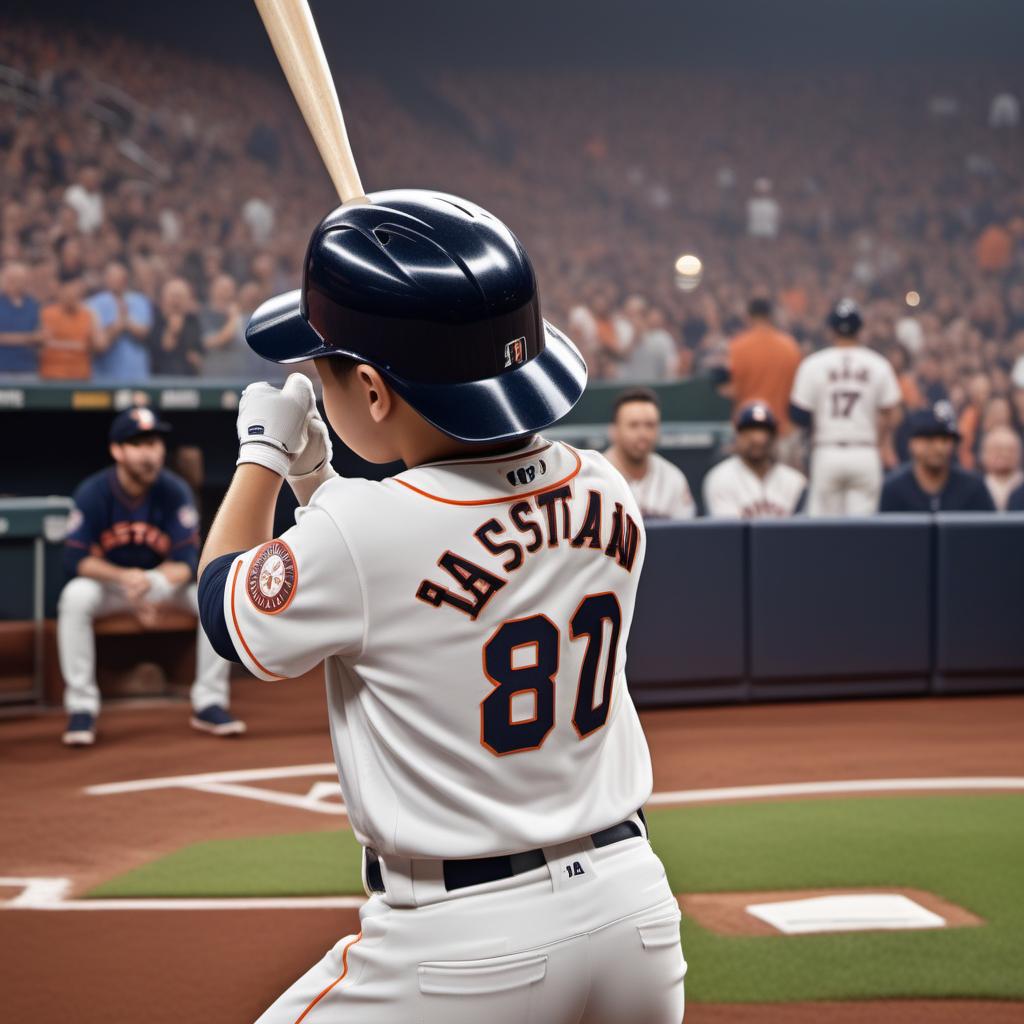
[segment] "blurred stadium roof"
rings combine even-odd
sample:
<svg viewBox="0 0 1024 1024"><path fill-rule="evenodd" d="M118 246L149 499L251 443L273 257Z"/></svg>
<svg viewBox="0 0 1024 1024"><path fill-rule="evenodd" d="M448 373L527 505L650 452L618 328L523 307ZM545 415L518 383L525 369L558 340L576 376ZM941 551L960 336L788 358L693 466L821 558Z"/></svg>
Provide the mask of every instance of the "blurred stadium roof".
<svg viewBox="0 0 1024 1024"><path fill-rule="evenodd" d="M603 64L619 66L665 64L770 66L840 65L959 57L1018 58L1024 29L1024 4L1017 0L630 0L588 0L586 5L567 0L508 0L504 3L484 3L479 0L443 0L434 4L405 0L368 4L353 0L311 0L326 47L339 72L344 65L380 69L449 65ZM143 4L135 0L7 0L5 14L93 23L233 61L272 63L273 58L252 3L245 0L180 0Z"/></svg>

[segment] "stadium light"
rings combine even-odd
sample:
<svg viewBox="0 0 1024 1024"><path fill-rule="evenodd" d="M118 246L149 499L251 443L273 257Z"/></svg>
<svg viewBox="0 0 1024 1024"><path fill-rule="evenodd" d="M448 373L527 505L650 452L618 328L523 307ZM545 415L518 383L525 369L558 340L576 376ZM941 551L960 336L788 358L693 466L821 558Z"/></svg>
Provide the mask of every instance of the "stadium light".
<svg viewBox="0 0 1024 1024"><path fill-rule="evenodd" d="M697 288L701 281L703 268L702 261L694 254L683 254L677 258L674 265L676 274L675 281L677 287L686 292L692 291Z"/></svg>
<svg viewBox="0 0 1024 1024"><path fill-rule="evenodd" d="M677 259L675 265L676 272L682 276L687 277L699 277L702 271L702 262L697 256L690 254L684 254Z"/></svg>

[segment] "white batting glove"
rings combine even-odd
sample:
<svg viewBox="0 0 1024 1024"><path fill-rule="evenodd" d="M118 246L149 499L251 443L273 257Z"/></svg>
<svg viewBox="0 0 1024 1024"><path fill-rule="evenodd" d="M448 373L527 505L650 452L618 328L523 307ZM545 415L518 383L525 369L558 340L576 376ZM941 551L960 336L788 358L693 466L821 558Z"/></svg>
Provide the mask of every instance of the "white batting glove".
<svg viewBox="0 0 1024 1024"><path fill-rule="evenodd" d="M306 505L314 493L322 484L338 475L331 465L333 451L327 426L314 406L309 419L307 444L302 453L293 460L288 481L300 505Z"/></svg>
<svg viewBox="0 0 1024 1024"><path fill-rule="evenodd" d="M307 439L304 448L292 460L288 475L289 482L317 474L330 467L333 451L327 427L315 406L307 418Z"/></svg>
<svg viewBox="0 0 1024 1024"><path fill-rule="evenodd" d="M311 382L302 374L292 373L282 388L278 389L265 382L251 384L242 392L236 424L240 448L236 465L254 462L286 478L290 474L293 461L306 447L310 411L315 409L315 398Z"/></svg>

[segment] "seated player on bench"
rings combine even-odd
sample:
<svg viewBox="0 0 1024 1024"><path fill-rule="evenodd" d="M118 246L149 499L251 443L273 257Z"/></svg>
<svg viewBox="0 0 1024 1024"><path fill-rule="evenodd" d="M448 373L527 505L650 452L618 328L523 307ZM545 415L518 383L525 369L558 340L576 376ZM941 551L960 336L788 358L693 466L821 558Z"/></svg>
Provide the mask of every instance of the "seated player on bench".
<svg viewBox="0 0 1024 1024"><path fill-rule="evenodd" d="M198 515L187 483L164 468L166 449L163 437L171 428L147 408L134 408L118 414L111 425L109 440L113 465L87 478L76 490L65 542L65 567L70 577L59 598L57 632L59 660L65 684L64 705L70 717L62 742L71 747L94 744L100 696L96 678L94 619L118 613L133 612L144 626L155 625L161 605L197 613L195 574L199 555ZM229 713L229 664L215 653L201 627L197 631L197 672L191 692L192 727L219 737L244 733L245 725Z"/></svg>

